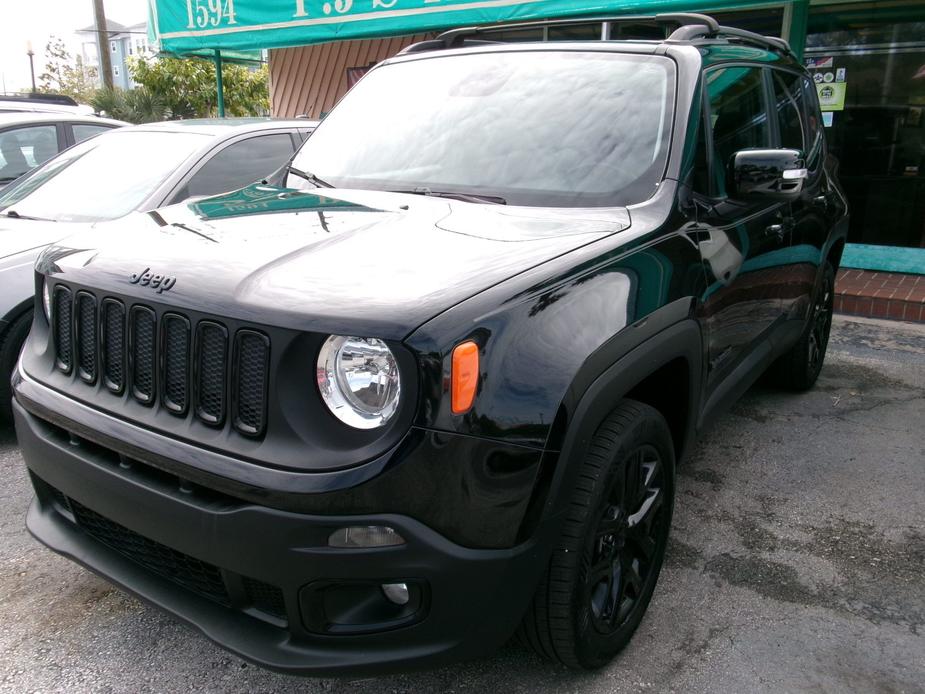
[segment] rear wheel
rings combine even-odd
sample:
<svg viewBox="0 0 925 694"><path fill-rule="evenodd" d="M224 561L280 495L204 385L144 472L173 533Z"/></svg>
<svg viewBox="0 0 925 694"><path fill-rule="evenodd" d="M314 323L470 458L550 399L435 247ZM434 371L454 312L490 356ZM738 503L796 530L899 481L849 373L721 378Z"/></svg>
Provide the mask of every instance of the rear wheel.
<svg viewBox="0 0 925 694"><path fill-rule="evenodd" d="M561 537L554 549L547 569L518 634L540 654L574 668L592 669L606 664L628 643L639 624L651 598L661 568L670 526L674 497L674 454L670 431L662 415L651 406L625 399L600 425L576 480Z"/></svg>
<svg viewBox="0 0 925 694"><path fill-rule="evenodd" d="M11 377L23 345L32 323L33 312L29 311L13 321L7 330L0 337L0 422L6 423L12 421L12 402Z"/></svg>
<svg viewBox="0 0 925 694"><path fill-rule="evenodd" d="M828 344L833 314L835 286L835 272L830 263L825 264L820 284L816 289L809 319L800 340L786 353L777 360L771 368L771 373L775 382L786 388L798 391L807 390L815 384L823 364Z"/></svg>

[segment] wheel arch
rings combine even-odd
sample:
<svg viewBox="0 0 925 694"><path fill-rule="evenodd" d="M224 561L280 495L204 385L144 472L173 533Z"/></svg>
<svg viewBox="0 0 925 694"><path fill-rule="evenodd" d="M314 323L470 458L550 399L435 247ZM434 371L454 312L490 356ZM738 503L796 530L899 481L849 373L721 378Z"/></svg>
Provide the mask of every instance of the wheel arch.
<svg viewBox="0 0 925 694"><path fill-rule="evenodd" d="M664 415L672 432L676 460L681 460L689 450L695 438L697 417L700 403L703 362L702 332L698 322L687 317L663 328L602 368L597 368L592 378L580 373L570 390L570 396L561 405L552 429L544 465L520 535L523 540L534 530L534 523L541 523L562 513L566 489L570 489L578 466L573 463L585 455L599 425L622 399L629 398L651 405Z"/></svg>

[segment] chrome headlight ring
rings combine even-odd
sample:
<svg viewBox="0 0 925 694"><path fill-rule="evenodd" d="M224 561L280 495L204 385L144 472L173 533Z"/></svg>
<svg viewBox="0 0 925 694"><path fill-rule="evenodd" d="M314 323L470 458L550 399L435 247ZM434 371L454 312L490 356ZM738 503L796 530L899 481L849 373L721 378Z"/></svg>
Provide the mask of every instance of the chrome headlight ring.
<svg viewBox="0 0 925 694"><path fill-rule="evenodd" d="M325 340L319 353L316 372L317 383L323 400L328 408L340 421L354 428L368 430L383 426L392 418L398 409L401 393L401 386L397 360L387 345L381 339L333 335Z"/></svg>

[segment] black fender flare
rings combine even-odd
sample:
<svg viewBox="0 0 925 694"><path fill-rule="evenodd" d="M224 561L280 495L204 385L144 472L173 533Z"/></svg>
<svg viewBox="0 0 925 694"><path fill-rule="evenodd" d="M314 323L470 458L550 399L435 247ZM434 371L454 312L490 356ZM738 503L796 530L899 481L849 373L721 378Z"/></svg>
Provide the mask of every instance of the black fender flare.
<svg viewBox="0 0 925 694"><path fill-rule="evenodd" d="M704 355L702 331L699 323L688 315L682 319L674 322L644 339L618 359L599 371L587 386L583 388L568 417L569 424L563 435L561 448L557 454L540 520L540 533L553 542L559 527L558 520L567 509L570 498L568 492L573 486L579 467L575 462L584 459L596 431L604 419L633 388L665 365L680 358L687 361L689 381L687 385L687 415L683 439L685 452L689 450L696 436L702 393L702 380ZM675 311L665 311L674 305L670 305L661 310L666 312L655 320L656 325L665 321ZM576 386L584 380L581 374L576 379Z"/></svg>

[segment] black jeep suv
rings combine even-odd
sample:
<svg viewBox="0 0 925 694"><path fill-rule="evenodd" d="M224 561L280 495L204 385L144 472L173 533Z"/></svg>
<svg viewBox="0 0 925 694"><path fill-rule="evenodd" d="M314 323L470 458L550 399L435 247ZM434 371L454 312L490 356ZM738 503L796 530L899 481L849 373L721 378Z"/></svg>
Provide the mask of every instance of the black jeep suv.
<svg viewBox="0 0 925 694"><path fill-rule="evenodd" d="M268 180L234 193L151 212L51 246L37 262L35 323L14 378L16 427L36 493L26 524L39 541L194 626L221 645L265 667L305 674L377 672L430 665L491 652L516 632L542 654L576 668L600 667L627 643L651 600L664 555L674 503L675 468L699 431L770 366L783 386L808 389L820 372L831 322L833 282L846 235L846 206L828 155L814 85L784 42L721 26L701 14L633 18L672 33L662 40L504 44L490 39L495 28L456 30L411 47L372 70L339 104L287 165Z"/></svg>

